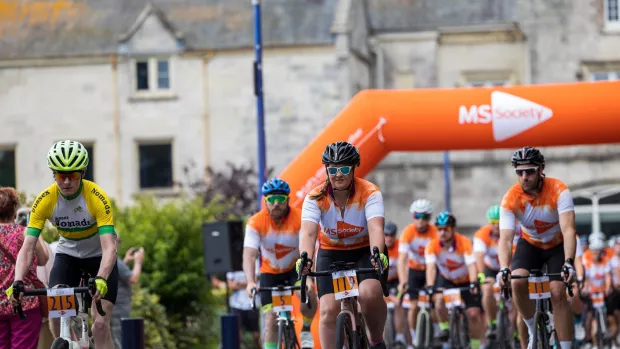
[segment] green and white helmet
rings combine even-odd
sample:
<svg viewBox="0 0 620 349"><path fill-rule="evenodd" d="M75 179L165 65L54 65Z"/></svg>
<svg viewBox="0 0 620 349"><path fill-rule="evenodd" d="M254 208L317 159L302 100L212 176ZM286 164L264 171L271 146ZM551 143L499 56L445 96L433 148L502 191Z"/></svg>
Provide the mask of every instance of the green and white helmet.
<svg viewBox="0 0 620 349"><path fill-rule="evenodd" d="M57 142L51 147L48 153L47 158L49 168L55 171L67 172L78 171L87 167L89 163L89 156L85 147L81 143L74 141L66 140Z"/></svg>

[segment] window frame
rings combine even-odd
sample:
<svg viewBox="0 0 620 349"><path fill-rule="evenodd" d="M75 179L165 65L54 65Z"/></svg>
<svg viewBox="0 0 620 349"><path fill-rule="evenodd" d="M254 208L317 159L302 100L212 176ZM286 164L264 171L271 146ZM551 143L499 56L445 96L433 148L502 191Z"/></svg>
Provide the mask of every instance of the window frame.
<svg viewBox="0 0 620 349"><path fill-rule="evenodd" d="M174 148L174 141L171 139L164 139L160 140L136 140L136 149L137 159L136 163L138 164L137 173L137 187L139 191L146 192L162 192L164 193L177 191L175 189L175 183ZM170 165L171 179L172 183L168 186L143 187L141 181L141 171L142 169L140 165L141 154L140 147L143 146L156 146L159 145L170 145Z"/></svg>
<svg viewBox="0 0 620 349"><path fill-rule="evenodd" d="M92 179L83 178L89 180L96 182L95 166L95 162L96 158L94 155L95 151L95 143L93 142L79 142L87 149L89 157L89 165L86 167L91 171L92 175Z"/></svg>
<svg viewBox="0 0 620 349"><path fill-rule="evenodd" d="M165 99L176 98L174 87L174 78L175 74L174 67L174 61L173 56L155 56L143 57L137 56L130 59L131 91L132 91L130 99ZM138 90L137 67L137 63L146 62L148 71L148 89L142 90ZM160 61L166 61L168 64L168 88L159 88L159 74L158 65Z"/></svg>
<svg viewBox="0 0 620 349"><path fill-rule="evenodd" d="M619 16L618 20L613 20L613 21L609 19L609 12L610 0L603 0L604 27L604 30L607 32L620 33L620 0L616 0L617 2L617 11L619 15Z"/></svg>
<svg viewBox="0 0 620 349"><path fill-rule="evenodd" d="M14 162L13 167L14 185L13 187L17 189L18 187L18 179L17 152L17 147L16 145L12 145L8 144L10 145L0 145L0 151L11 151L13 152ZM7 186L4 184L0 184L0 186Z"/></svg>
<svg viewBox="0 0 620 349"><path fill-rule="evenodd" d="M459 87L472 88L477 87L496 88L510 86L519 84L519 80L515 72L508 70L492 70L488 71L462 71L456 85ZM473 82L484 82L484 86L474 86ZM503 85L494 85L493 82L503 82Z"/></svg>
<svg viewBox="0 0 620 349"><path fill-rule="evenodd" d="M620 61L590 61L588 62L582 62L581 66L581 70L582 80L587 81L593 82L600 81L614 81L610 78L615 77L615 81L619 81L620 81ZM607 73L609 79L603 80L597 80L593 77L598 73Z"/></svg>

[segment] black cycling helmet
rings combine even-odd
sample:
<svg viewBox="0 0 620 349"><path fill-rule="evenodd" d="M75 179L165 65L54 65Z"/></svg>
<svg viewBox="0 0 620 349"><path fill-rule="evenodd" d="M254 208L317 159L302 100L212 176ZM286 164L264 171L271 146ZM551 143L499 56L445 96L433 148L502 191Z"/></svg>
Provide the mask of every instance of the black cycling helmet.
<svg viewBox="0 0 620 349"><path fill-rule="evenodd" d="M456 218L448 211L443 211L437 216L435 226L438 227L455 227L456 225Z"/></svg>
<svg viewBox="0 0 620 349"><path fill-rule="evenodd" d="M396 235L397 231L397 225L391 222L385 222L384 229L384 235L391 236Z"/></svg>
<svg viewBox="0 0 620 349"><path fill-rule="evenodd" d="M328 145L325 149L322 156L322 163L326 164L351 165L356 167L360 165L360 155L358 149L350 143L342 141L340 141Z"/></svg>
<svg viewBox="0 0 620 349"><path fill-rule="evenodd" d="M544 166L545 161L544 157L540 151L536 148L527 146L522 148L517 149L513 154L511 158L511 162L513 167L517 167L519 165L529 165Z"/></svg>

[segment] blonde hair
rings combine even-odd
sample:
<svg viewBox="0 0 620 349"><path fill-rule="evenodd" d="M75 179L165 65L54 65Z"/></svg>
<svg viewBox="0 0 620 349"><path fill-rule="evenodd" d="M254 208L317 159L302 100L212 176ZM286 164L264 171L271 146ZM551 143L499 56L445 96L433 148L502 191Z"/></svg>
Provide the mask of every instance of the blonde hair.
<svg viewBox="0 0 620 349"><path fill-rule="evenodd" d="M329 183L329 177L328 175L325 181L325 182L318 193L313 195L309 195L309 198L312 200L318 200L322 199L327 193L329 188L330 181Z"/></svg>

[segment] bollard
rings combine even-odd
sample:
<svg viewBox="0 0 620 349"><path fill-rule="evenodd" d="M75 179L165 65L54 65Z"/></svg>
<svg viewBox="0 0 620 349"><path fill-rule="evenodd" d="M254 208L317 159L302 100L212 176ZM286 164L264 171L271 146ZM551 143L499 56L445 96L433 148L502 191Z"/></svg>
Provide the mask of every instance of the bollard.
<svg viewBox="0 0 620 349"><path fill-rule="evenodd" d="M222 349L240 349L239 326L239 319L238 315L233 313L221 315L221 327Z"/></svg>
<svg viewBox="0 0 620 349"><path fill-rule="evenodd" d="M123 349L145 349L144 334L144 318L121 318L121 344Z"/></svg>

